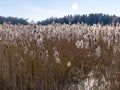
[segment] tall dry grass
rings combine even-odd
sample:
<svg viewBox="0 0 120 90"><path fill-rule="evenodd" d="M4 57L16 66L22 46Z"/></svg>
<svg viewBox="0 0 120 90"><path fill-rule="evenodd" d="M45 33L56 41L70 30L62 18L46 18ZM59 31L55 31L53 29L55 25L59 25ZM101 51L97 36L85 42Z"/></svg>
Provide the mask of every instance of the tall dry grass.
<svg viewBox="0 0 120 90"><path fill-rule="evenodd" d="M0 82L0 90L120 90L120 27L118 26L115 27L111 26L101 26L100 24L91 26L85 24L69 25L63 25L57 24L45 26L39 26L35 27L31 25L26 26L20 25L10 25L4 24L6 25L0 25Z"/></svg>

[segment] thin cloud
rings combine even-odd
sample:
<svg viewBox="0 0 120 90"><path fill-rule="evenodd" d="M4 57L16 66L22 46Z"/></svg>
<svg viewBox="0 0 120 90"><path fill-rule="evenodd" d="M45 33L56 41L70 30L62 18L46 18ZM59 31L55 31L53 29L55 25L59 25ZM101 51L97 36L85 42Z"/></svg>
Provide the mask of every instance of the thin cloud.
<svg viewBox="0 0 120 90"><path fill-rule="evenodd" d="M69 13L64 11L58 10L52 10L40 8L32 8L28 10L28 13L30 13L26 15L30 18L31 18L36 21L38 20L42 20L46 19L47 16L47 18L52 17L62 17L68 14Z"/></svg>

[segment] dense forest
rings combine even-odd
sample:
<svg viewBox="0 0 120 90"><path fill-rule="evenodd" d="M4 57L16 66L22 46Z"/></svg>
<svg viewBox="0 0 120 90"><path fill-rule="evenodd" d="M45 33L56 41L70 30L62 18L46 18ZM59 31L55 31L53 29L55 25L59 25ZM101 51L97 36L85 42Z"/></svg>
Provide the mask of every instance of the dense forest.
<svg viewBox="0 0 120 90"><path fill-rule="evenodd" d="M81 23L85 23L89 25L91 25L99 23L104 24L102 25L110 24L118 22L120 22L120 17L114 16L116 15L111 15L103 14L99 13L101 14L96 14L82 15L76 15L72 16L72 15L65 16L62 18L56 18L52 17L43 21L40 21L39 23L39 20L37 24L40 24L45 25L53 23L53 22L56 23L65 24L63 23L68 24L74 24Z"/></svg>
<svg viewBox="0 0 120 90"><path fill-rule="evenodd" d="M67 24L74 24L81 23L85 23L89 25L91 25L99 23L104 24L102 25L110 24L118 22L120 23L120 17L114 15L110 15L99 13L98 14L94 14L84 15L86 14L82 15L71 15L65 16L61 18L58 18L52 17L42 21L39 21L35 24L42 25L46 25L50 24L54 22L54 23ZM21 24L26 25L31 23L27 21L27 19L12 17L4 17L0 16L0 24L3 24L4 22L8 22L12 24Z"/></svg>

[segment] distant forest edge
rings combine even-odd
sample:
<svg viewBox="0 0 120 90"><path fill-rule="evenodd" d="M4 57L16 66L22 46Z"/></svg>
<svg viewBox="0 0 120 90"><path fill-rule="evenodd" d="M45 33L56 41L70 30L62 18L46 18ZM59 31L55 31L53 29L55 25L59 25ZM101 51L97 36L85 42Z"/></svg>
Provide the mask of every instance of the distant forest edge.
<svg viewBox="0 0 120 90"><path fill-rule="evenodd" d="M6 17L0 16L0 24L6 23L10 23L14 25L17 24L19 24L28 25L29 23L26 19L14 17Z"/></svg>
<svg viewBox="0 0 120 90"><path fill-rule="evenodd" d="M58 18L52 17L42 21L39 21L35 24L40 25L45 25L52 24L54 21L54 23L67 24L74 24L81 23L85 23L89 25L97 24L99 23L104 25L111 24L116 24L117 22L120 23L120 17L119 17L115 15L111 15L99 13L97 14L93 14L85 15L87 14L81 15L71 15L65 16L61 18ZM16 24L20 24L27 25L31 23L27 21L27 19L20 18L14 17L4 17L0 16L0 24L3 24L5 22L10 23L15 25Z"/></svg>

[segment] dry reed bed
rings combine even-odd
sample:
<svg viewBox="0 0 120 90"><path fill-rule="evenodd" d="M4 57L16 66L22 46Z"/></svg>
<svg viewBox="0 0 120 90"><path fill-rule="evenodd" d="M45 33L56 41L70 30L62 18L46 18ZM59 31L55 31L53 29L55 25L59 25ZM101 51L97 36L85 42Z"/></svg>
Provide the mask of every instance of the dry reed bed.
<svg viewBox="0 0 120 90"><path fill-rule="evenodd" d="M45 26L29 25L25 26L21 25L11 25L5 24L0 26L0 90L120 90L120 25L114 26L109 25L103 26L99 24L91 26L85 24L67 25L54 24Z"/></svg>

